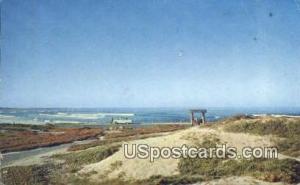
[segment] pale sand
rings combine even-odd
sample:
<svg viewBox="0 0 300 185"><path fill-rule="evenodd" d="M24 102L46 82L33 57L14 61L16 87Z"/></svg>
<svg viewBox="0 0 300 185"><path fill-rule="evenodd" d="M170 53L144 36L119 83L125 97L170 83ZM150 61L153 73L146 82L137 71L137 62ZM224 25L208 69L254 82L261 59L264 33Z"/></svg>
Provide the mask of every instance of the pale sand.
<svg viewBox="0 0 300 185"><path fill-rule="evenodd" d="M234 177L229 177L215 180L203 182L197 183L192 185L259 185L283 185L287 183L279 182L275 182L277 183L272 182L268 182L256 179L252 177L244 176L246 177L242 177L232 176Z"/></svg>
<svg viewBox="0 0 300 185"><path fill-rule="evenodd" d="M102 176L105 176L109 178L115 178L119 176L119 174L124 174L126 178L144 179L149 177L153 175L164 175L169 176L173 175L178 174L177 165L179 160L175 159L158 159L152 163L147 159L137 159L139 158L131 159L125 159L122 148L118 152L102 161L98 163L91 164L84 167L79 173L87 173L91 171L95 171L99 172L91 178L97 179ZM127 144L148 144L149 146L162 147L167 147L182 146L183 144L190 143L188 140L182 139L182 136L196 129L187 129L189 130L179 131L175 132L169 135L158 137L132 141ZM111 171L111 165L117 161L122 161L122 166L115 170Z"/></svg>
<svg viewBox="0 0 300 185"><path fill-rule="evenodd" d="M78 174L84 174L92 171L97 173L90 176L92 180L98 181L104 177L109 178L117 178L121 176L125 179L146 179L154 175L170 176L179 174L178 167L179 159L157 159L152 163L147 159L125 159L122 148L121 150L106 159L97 163L86 165ZM184 144L190 145L196 141L201 142L205 135L215 135L224 143L230 146L236 146L239 152L242 147L248 146L252 147L273 146L272 140L272 136L258 136L242 133L232 133L224 132L221 127L216 128L198 127L193 127L188 129L175 132L165 136L132 141L128 144L148 144L149 146L160 147L172 147L181 146ZM121 161L122 165L112 170L112 164ZM279 158L283 158L288 157L280 155Z"/></svg>

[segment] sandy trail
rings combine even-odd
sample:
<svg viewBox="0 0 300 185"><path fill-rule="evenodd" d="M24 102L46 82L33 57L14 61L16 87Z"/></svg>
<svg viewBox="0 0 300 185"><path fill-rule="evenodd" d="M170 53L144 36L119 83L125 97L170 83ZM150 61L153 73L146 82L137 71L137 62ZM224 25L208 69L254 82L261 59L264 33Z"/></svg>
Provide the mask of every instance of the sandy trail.
<svg viewBox="0 0 300 185"><path fill-rule="evenodd" d="M23 166L36 165L45 163L49 161L59 161L59 160L51 158L50 156L54 155L54 154L67 153L69 147L75 144L80 144L89 143L93 141L95 141L95 139L86 139L88 140L76 141L75 141L71 143L63 144L55 146L44 147L33 149L22 151L15 152L11 152L3 154L4 159L1 164L1 168L12 166Z"/></svg>
<svg viewBox="0 0 300 185"><path fill-rule="evenodd" d="M90 178L96 181L105 177L113 179L121 177L125 179L146 179L154 175L170 176L179 174L178 167L179 159L164 159L160 158L151 163L148 159L137 159L139 158L129 159L125 159L123 148L121 148L118 152L102 161L93 164L87 165L78 173L81 174L87 173L92 171L97 173L90 176ZM240 152L243 147L248 146L252 147L273 146L272 140L271 136L258 136L242 133L229 133L224 131L220 128L193 127L188 129L174 132L165 136L144 139L128 142L129 146L132 144L147 144L153 147L179 147L185 144L190 145L196 141L201 142L207 135L216 135L220 139L222 143L225 143L229 146L235 146ZM111 167L117 163L122 164L115 167Z"/></svg>

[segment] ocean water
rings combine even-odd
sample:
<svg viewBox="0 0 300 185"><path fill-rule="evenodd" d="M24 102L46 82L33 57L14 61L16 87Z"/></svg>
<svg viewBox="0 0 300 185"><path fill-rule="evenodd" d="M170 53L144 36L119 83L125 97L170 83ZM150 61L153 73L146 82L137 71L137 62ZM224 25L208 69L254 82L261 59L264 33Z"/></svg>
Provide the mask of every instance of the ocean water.
<svg viewBox="0 0 300 185"><path fill-rule="evenodd" d="M37 124L43 124L50 123L54 124L63 123L73 123L96 124L109 124L113 118L128 116L134 123L145 124L171 122L175 122L177 123L189 121L189 108L32 108L28 109L22 108L23 109L9 108L0 108L0 123L14 123ZM300 115L300 107L296 108L289 107L281 108L260 107L258 108L237 108L239 107L232 108L226 107L228 108L207 108L207 112L206 116L208 121L213 121L234 115L241 114L246 114L250 115L255 114L267 114L290 115Z"/></svg>

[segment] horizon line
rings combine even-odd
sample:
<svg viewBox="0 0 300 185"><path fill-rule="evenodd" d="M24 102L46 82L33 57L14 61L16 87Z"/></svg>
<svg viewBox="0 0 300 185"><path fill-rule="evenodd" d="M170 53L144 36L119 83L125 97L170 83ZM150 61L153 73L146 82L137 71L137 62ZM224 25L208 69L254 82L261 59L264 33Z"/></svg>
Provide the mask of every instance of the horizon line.
<svg viewBox="0 0 300 185"><path fill-rule="evenodd" d="M112 107L114 106L108 107L110 106L96 107L63 107L65 106L59 107L16 107L0 106L0 109L107 109L111 108L113 109L118 108L123 109L121 108L136 109L156 109L154 108L163 109L173 109L171 108L180 109L186 109L205 108L209 108L207 109L214 108L300 108L300 106L151 106L135 106L137 107L129 106L128 107L122 106L118 106Z"/></svg>

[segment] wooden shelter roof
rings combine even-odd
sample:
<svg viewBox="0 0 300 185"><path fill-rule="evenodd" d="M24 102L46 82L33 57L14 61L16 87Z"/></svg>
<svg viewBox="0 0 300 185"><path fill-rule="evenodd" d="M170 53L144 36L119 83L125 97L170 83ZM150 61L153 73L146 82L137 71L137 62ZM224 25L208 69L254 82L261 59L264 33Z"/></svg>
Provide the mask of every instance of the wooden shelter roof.
<svg viewBox="0 0 300 185"><path fill-rule="evenodd" d="M206 113L208 111L205 109L190 109L190 112L202 112Z"/></svg>

